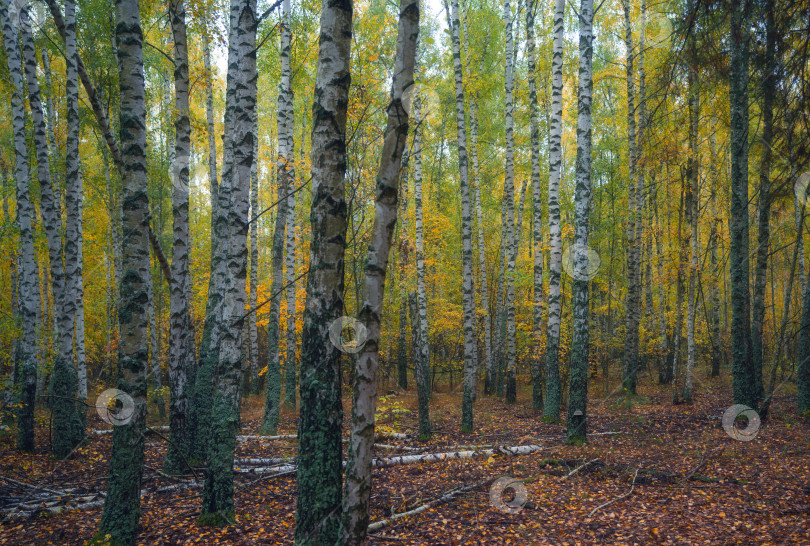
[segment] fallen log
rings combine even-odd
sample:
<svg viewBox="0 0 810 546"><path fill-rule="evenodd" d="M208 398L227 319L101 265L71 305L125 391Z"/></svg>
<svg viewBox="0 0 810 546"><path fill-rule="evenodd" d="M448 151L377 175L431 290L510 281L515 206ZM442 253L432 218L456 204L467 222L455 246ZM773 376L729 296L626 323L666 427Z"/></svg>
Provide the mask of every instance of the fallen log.
<svg viewBox="0 0 810 546"><path fill-rule="evenodd" d="M487 457L497 454L510 455L514 456L532 453L543 449L538 445L528 445L526 446L501 446L496 448L474 451L461 451L407 455L384 458L378 458L372 459L372 468L385 468L403 465L480 457ZM264 467L246 468L238 467L234 469L235 472L246 473L260 473L282 471L286 471L297 468L293 464ZM347 462L343 461L344 468Z"/></svg>
<svg viewBox="0 0 810 546"><path fill-rule="evenodd" d="M114 429L104 429L102 430L91 430L90 433L92 435L102 435L111 434ZM150 429L158 431L166 431L170 430L170 426L158 426L154 427L147 427L147 431Z"/></svg>

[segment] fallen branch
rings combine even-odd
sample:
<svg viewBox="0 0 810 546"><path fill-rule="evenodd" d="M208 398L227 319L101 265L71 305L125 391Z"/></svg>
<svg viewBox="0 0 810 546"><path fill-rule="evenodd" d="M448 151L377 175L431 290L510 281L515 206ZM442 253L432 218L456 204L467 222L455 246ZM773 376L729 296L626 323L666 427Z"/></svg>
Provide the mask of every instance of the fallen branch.
<svg viewBox="0 0 810 546"><path fill-rule="evenodd" d="M55 490L40 486L30 484L18 481L8 477L0 475L0 479L14 484L32 489L49 492L60 496L67 495L68 493L61 491Z"/></svg>
<svg viewBox="0 0 810 546"><path fill-rule="evenodd" d="M572 476L578 472L582 469L600 460L598 459L594 459L589 461L582 464L570 472L565 476L560 479L560 481L563 481Z"/></svg>
<svg viewBox="0 0 810 546"><path fill-rule="evenodd" d="M79 496L66 491L64 497L73 497L55 500L45 499L34 499L30 501L9 506L0 511L0 517L2 521L25 519L42 513L53 514L58 514L65 511L84 510L95 508L102 506L106 497L106 492L97 492ZM201 487L203 483L194 481L164 487L152 490L141 490L141 497L148 494L168 492Z"/></svg>
<svg viewBox="0 0 810 546"><path fill-rule="evenodd" d="M380 444L374 443L374 447L382 449L386 449L395 450L400 449L406 451L422 451L423 448L412 447L406 446L400 446L394 445Z"/></svg>
<svg viewBox="0 0 810 546"><path fill-rule="evenodd" d="M264 440L268 441L289 439L293 440L297 439L297 434L291 434L289 435L277 435L273 436L255 435L237 435L237 441L256 440ZM406 434L398 433L380 433L375 436L377 440L385 438L403 440L411 440L411 436ZM348 442L348 438L344 438L342 442Z"/></svg>
<svg viewBox="0 0 810 546"><path fill-rule="evenodd" d="M375 532L389 525L394 521L403 518L417 514L439 504L450 501L458 494L473 490L495 480L491 478L476 484L455 489L444 494L440 497L409 511L392 515L390 518L373 523L368 526L367 531L369 533Z"/></svg>
<svg viewBox="0 0 810 546"><path fill-rule="evenodd" d="M724 450L724 446L721 446L713 450L708 450L703 453L701 460L695 468L691 470L689 474L685 476L682 483L686 483L688 481L693 478L698 471L706 464L708 455Z"/></svg>
<svg viewBox="0 0 810 546"><path fill-rule="evenodd" d="M632 482L630 490L626 493L593 509L589 514L588 517L592 517L596 512L603 508L611 505L625 498L629 497L632 493L634 489L636 479L638 475L640 467L636 469Z"/></svg>
<svg viewBox="0 0 810 546"><path fill-rule="evenodd" d="M293 439L297 439L297 435L277 435L273 436L253 435L238 435L237 438L238 441L254 440L262 440L267 441L278 440Z"/></svg>

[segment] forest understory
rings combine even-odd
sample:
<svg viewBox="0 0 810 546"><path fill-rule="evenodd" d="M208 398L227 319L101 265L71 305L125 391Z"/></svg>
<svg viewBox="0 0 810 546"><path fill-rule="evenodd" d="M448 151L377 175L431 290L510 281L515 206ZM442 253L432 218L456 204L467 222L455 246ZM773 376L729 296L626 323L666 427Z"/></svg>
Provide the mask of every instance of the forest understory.
<svg viewBox="0 0 810 546"><path fill-rule="evenodd" d="M374 468L370 521L391 523L369 534L369 544L571 544L575 543L656 544L810 544L810 424L794 416L795 390L791 385L776 393L770 414L753 441L737 441L725 433L720 421L732 397L728 379L709 379L700 371L695 403L673 405L669 387L642 382L636 404L627 404L614 392L605 397L600 379L595 380L589 399L589 434L586 446L565 446L565 424L545 422L531 410L530 386L520 386L516 405L507 405L495 398L478 397L476 434L459 434L460 392L435 392L431 400L434 435L428 443L398 436L416 432L416 393L382 389L375 457L495 449L494 455ZM75 505L104 500L112 435L92 433L69 460L57 461L50 455L47 414L37 418L37 453L19 453L7 433L0 439L0 544L84 544L96 533L103 503L77 509ZM148 427L155 429L147 438L139 544L292 544L296 495L295 472L249 471L236 474L236 523L224 528L198 526L200 488L192 475L172 479L160 471L167 444L151 406ZM257 440L264 399L253 396L242 402L242 434L255 437L238 442L236 468L257 468L246 459L285 458L291 463L296 453L296 439ZM497 509L489 491L495 479L508 475L526 485L525 503L518 510ZM295 435L297 414L283 410L278 435ZM497 453L500 446L541 446L537 451L515 456ZM409 517L391 518L460 490L457 494ZM110 428L93 412L88 413L88 428L99 430ZM349 389L344 392L344 412L351 410ZM507 488L501 500L512 501L514 492ZM24 503L30 515L14 515ZM201 484L203 469L194 470Z"/></svg>

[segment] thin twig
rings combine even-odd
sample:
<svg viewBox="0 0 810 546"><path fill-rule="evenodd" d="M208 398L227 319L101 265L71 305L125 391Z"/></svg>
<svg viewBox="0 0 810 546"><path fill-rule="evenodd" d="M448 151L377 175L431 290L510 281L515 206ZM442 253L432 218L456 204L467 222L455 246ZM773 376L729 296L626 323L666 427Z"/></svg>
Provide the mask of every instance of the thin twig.
<svg viewBox="0 0 810 546"><path fill-rule="evenodd" d="M613 504L618 501L628 497L631 495L634 489L635 482L639 472L640 467L636 469L632 482L630 490L626 493L593 509L589 514L588 517L592 517L596 512L603 508Z"/></svg>
<svg viewBox="0 0 810 546"><path fill-rule="evenodd" d="M586 462L576 468L560 479L560 481L564 481L578 472L582 469L600 460L598 458Z"/></svg>

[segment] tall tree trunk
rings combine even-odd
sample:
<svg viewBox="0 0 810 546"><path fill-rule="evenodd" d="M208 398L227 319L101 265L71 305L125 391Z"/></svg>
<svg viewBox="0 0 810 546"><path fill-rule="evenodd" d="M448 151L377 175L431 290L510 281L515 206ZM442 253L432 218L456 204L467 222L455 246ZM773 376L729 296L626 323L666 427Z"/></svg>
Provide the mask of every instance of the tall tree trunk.
<svg viewBox="0 0 810 546"><path fill-rule="evenodd" d="M713 116L711 123L709 140L710 168L710 212L711 216L710 231L710 263L712 272L709 276L710 305L709 316L709 326L712 346L711 353L711 377L719 377L722 354L720 334L720 305L719 280L723 272L719 265L718 258L718 249L722 219L718 211L717 196L718 177L715 154L716 146L716 126L715 119Z"/></svg>
<svg viewBox="0 0 810 546"><path fill-rule="evenodd" d="M506 202L507 261L506 266L506 296L505 300L506 312L506 363L507 367L505 401L508 405L516 402L516 347L515 300L515 265L517 254L514 197L514 69L512 15L510 0L505 0L503 6L503 18L505 26L505 116L506 144L504 195Z"/></svg>
<svg viewBox="0 0 810 546"><path fill-rule="evenodd" d="M292 185L288 190L288 199L286 225L286 286L287 308L285 376L285 403L287 407L294 410L296 406L296 388L297 384L296 363L296 293L295 289L296 271L296 237L297 223L295 210L296 202L295 194ZM301 139L301 149L303 152L305 129L302 122ZM292 127L289 132L292 136Z"/></svg>
<svg viewBox="0 0 810 546"><path fill-rule="evenodd" d="M203 462L207 457L207 451L210 438L211 408L213 401L213 385L216 362L216 348L212 344L221 296L217 291L217 283L223 274L216 261L218 240L216 228L219 183L218 178L216 140L214 118L212 71L210 56L210 35L206 25L206 31L203 37L203 50L206 90L206 115L208 138L208 173L211 209L211 221L210 272L204 324L200 343L197 369L193 387L190 409L188 433L191 458L196 462ZM223 160L227 159L226 150L223 150Z"/></svg>
<svg viewBox="0 0 810 546"><path fill-rule="evenodd" d="M76 41L75 18L65 16L65 32L67 122L65 192L66 227L65 232L65 270L67 297L74 302L75 316L74 340L79 399L81 424L74 437L75 442L84 438L84 428L85 402L87 395L86 371L84 337L84 312L82 266L83 257L82 202L82 177L79 151L80 133L77 62L78 55Z"/></svg>
<svg viewBox="0 0 810 546"><path fill-rule="evenodd" d="M626 263L627 269L626 326L624 349L623 393L626 397L636 395L637 373L639 366L640 281L637 233L636 224L640 219L638 214L640 199L636 191L636 173L638 156L636 136L635 87L634 76L634 59L636 51L633 42L629 0L623 0L626 59L627 115L628 161L628 219L626 227Z"/></svg>
<svg viewBox="0 0 810 546"><path fill-rule="evenodd" d="M79 409L75 401L77 396L74 368L73 336L76 306L74 300L66 300L68 289L63 262L62 217L61 200L55 192L51 178L47 132L37 75L37 65L34 41L27 18L27 12L23 11L21 15L27 19L19 26L22 37L22 48L33 126L33 139L36 155L41 201L41 212L48 245L51 287L53 298L58 351L55 355L53 387L51 405L54 411L52 425L53 431L52 449L56 458L65 458L80 443L84 436L82 423L79 419Z"/></svg>
<svg viewBox="0 0 810 546"><path fill-rule="evenodd" d="M11 104L12 124L14 136L17 221L19 232L19 249L17 269L19 278L19 317L22 333L18 347L17 382L21 387L20 399L21 407L18 416L18 450L34 452L34 413L37 373L37 320L40 312L39 267L36 260L33 226L35 211L29 190L29 177L28 154L26 144L25 113L23 99L23 68L19 45L19 36L16 25L19 14L15 12L16 7L7 0L4 2L3 33L9 73L12 85ZM75 413L75 383L66 383L73 378L72 367L65 362L63 377L65 377L64 392L71 393L61 406L65 408L66 413Z"/></svg>
<svg viewBox="0 0 810 546"><path fill-rule="evenodd" d="M635 240L636 244L635 259L637 293L635 313L640 323L642 312L642 290L646 284L646 303L645 316L652 317L654 310L652 299L652 284L650 280L652 275L652 266L649 257L652 250L652 241L644 242L645 219L649 221L648 188L646 184L646 168L645 147L648 118L646 96L645 48L646 48L645 32L641 32L638 41L638 52L636 56L639 79L638 96L638 109L636 159L636 220L635 225L636 229ZM639 341L636 341L636 370L642 369L645 365L645 360L640 353ZM642 28L646 28L646 0L641 0L641 12ZM646 263L646 283L642 278L644 274L643 263ZM649 256L644 256L645 248Z"/></svg>
<svg viewBox="0 0 810 546"><path fill-rule="evenodd" d="M347 212L345 195L346 147L345 143L349 86L351 82L350 63L353 0L323 0L321 12L318 63L313 107L311 153L313 192L310 216L312 227L309 273L307 279L307 297L304 315L300 369L300 385L301 407L298 432L299 448L295 541L300 544L335 544L339 538L342 470L341 423L342 419L340 350L329 341L329 327L343 314L344 252L346 244Z"/></svg>
<svg viewBox="0 0 810 546"><path fill-rule="evenodd" d="M545 367L545 395L543 413L545 418L556 421L559 417L560 405L559 342L560 338L561 302L562 246L560 214L559 187L562 165L562 111L564 23L565 0L555 0L552 54L552 76L551 109L548 146L549 156L548 216L550 249L549 272L548 316Z"/></svg>
<svg viewBox="0 0 810 546"><path fill-rule="evenodd" d="M259 193L258 180L259 147L258 128L258 106L254 112L253 126L254 142L254 160L251 170L250 197L250 276L249 280L250 286L250 307L252 311L249 317L249 326L250 376L250 389L253 394L259 394L260 388L258 350L257 308L258 302L258 277L259 259L258 236Z"/></svg>
<svg viewBox="0 0 810 546"><path fill-rule="evenodd" d="M476 382L477 374L475 333L474 329L475 313L475 303L472 256L472 225L467 153L463 77L461 60L459 28L460 26L458 0L450 0L450 10L445 6L451 31L455 86L458 163L460 179L462 228L462 289L464 324L464 389L462 405L462 432L470 433L473 429L473 408L476 396Z"/></svg>
<svg viewBox="0 0 810 546"><path fill-rule="evenodd" d="M216 221L218 242L216 261L225 264L218 269L224 272L216 286L222 297L216 335L212 340L212 346L217 347L217 385L211 415L211 435L200 519L203 524L221 525L234 522L233 462L240 408L240 383L245 356L242 350L243 323L246 319L247 241L249 217L249 191L252 165L254 160L253 124L257 93L256 44L256 0L233 0L230 9L230 20L226 106L226 154L232 160L225 163L222 180L217 193Z"/></svg>
<svg viewBox="0 0 810 546"><path fill-rule="evenodd" d="M773 150L774 105L777 84L776 61L776 45L777 31L774 18L775 6L773 0L765 3L766 31L766 46L761 94L762 98L762 131L761 142L762 152L759 174L758 233L758 243L756 251L752 308L751 333L752 370L756 400L762 398L764 394L762 374L765 354L764 333L766 276L770 249L770 226L771 192L770 172ZM778 366L779 362L774 362L774 366Z"/></svg>
<svg viewBox="0 0 810 546"><path fill-rule="evenodd" d="M804 289L802 303L802 310L797 349L797 406L799 415L810 413L810 282L806 282ZM803 229L800 224L799 229Z"/></svg>
<svg viewBox="0 0 810 546"><path fill-rule="evenodd" d="M134 405L131 419L114 428L107 493L97 538L105 541L108 534L113 542L135 545L140 513L140 488L143 469L147 382L147 324L146 291L150 278L148 235L149 208L147 189L146 154L146 114L144 91L142 36L138 0L116 0L116 41L118 49L120 105L120 138L122 150L122 190L121 199L124 240L122 256L121 303L119 317L120 338L119 345L119 375L118 388L132 398ZM73 20L73 2L66 2L66 21Z"/></svg>
<svg viewBox="0 0 810 546"><path fill-rule="evenodd" d="M416 293L419 317L419 344L413 348L420 351L419 363L424 369L424 377L429 379L431 368L428 331L426 284L425 278L426 274L424 254L423 217L423 193L422 150L421 141L422 135L421 124L425 121L421 116L421 97L417 96L414 105L414 115L415 125L413 141L414 181L414 202L416 257L417 287ZM424 386L430 396L431 385L428 380Z"/></svg>
<svg viewBox="0 0 810 546"><path fill-rule="evenodd" d="M749 267L748 247L749 235L748 204L748 127L749 120L748 85L750 1L744 0L733 5L731 15L730 44L730 84L729 94L731 127L729 136L731 165L730 230L730 256L732 316L731 339L733 350L733 386L735 403L756 407L757 397L752 360L750 316Z"/></svg>
<svg viewBox="0 0 810 546"><path fill-rule="evenodd" d="M540 346L542 341L543 297L542 209L542 193L540 185L540 132L536 83L536 52L534 28L537 5L535 0L529 0L527 4L526 21L526 31L531 142L531 174L533 205L533 247L534 257L533 272L534 276L533 297L533 335L532 366L533 408L538 411L543 411L543 364Z"/></svg>
<svg viewBox="0 0 810 546"><path fill-rule="evenodd" d="M80 430L73 439L80 440L84 437L84 428L85 402L87 395L86 366L84 338L84 312L82 267L83 255L82 200L83 188L80 158L80 127L79 110L77 37L74 17L68 17L66 3L65 28L66 83L65 88L67 104L67 123L65 177L65 202L66 218L65 241L65 268L67 297L74 301L75 317L74 340L80 411L78 412L81 419Z"/></svg>
<svg viewBox="0 0 810 546"><path fill-rule="evenodd" d="M490 307L486 263L486 245L484 237L484 229L483 208L481 200L481 185L479 161L477 93L472 92L469 102L470 132L470 157L472 164L472 181L473 196L476 215L478 242L479 290L481 306L484 311L483 318L485 381L484 390L485 394L492 394L491 380L493 367L492 329L489 311ZM473 77L470 67L470 60L469 33L467 25L466 11L463 18L465 47L465 61L468 79Z"/></svg>
<svg viewBox="0 0 810 546"><path fill-rule="evenodd" d="M426 307L423 229L423 211L421 125L424 121L421 115L421 96L417 95L413 102L414 126L413 149L411 155L414 162L414 206L416 241L417 290L413 295L414 301L410 309L412 326L414 373L417 387L419 422L419 438L425 442L431 435L429 412L429 402L431 387L430 359Z"/></svg>
<svg viewBox="0 0 810 546"><path fill-rule="evenodd" d="M289 20L290 4L289 0L283 2L283 17L281 27L281 82L279 87L278 108L278 129L279 141L277 165L278 169L278 198L279 202L273 239L271 299L268 322L268 364L265 412L261 427L263 433L272 435L276 433L279 418L281 395L280 334L280 307L282 296L284 245L289 203L289 194L292 190L294 182L293 101L290 64L291 36Z"/></svg>
<svg viewBox="0 0 810 546"><path fill-rule="evenodd" d="M685 209L690 206L688 196L691 192L690 186L686 179L685 174L682 169L681 174L681 189L680 206L678 210L677 238L678 244L678 255L676 281L676 313L673 337L673 343L671 353L671 368L669 375L671 382L673 402L679 402L681 393L679 389L682 346L683 309L684 293L683 281L684 273L684 267L688 258L690 235L683 235L683 222L685 215Z"/></svg>
<svg viewBox="0 0 810 546"><path fill-rule="evenodd" d="M170 438L164 467L170 474L186 471L185 460L188 455L188 377L195 364L195 343L193 326L190 315L191 295L189 213L189 165L191 149L191 129L189 113L189 74L185 6L183 0L172 0L169 6L169 17L173 31L175 68L174 73L175 95L175 146L172 173L173 245L171 271L169 384L170 388Z"/></svg>
<svg viewBox="0 0 810 546"><path fill-rule="evenodd" d="M579 51L578 88L577 101L578 107L574 237L574 267L575 277L573 281L572 296L573 318L569 389L569 401L567 425L567 442L572 443L584 442L586 437L587 380L589 373L588 359L589 329L589 288L588 284L589 260L588 249L589 227L589 212L591 196L591 110L593 83L592 77L593 33L593 0L582 0L579 12L580 32Z"/></svg>
<svg viewBox="0 0 810 546"><path fill-rule="evenodd" d="M357 358L354 377L353 405L348 464L347 463L343 509L342 543L346 545L362 544L366 542L369 517L369 499L372 483L372 462L377 389L378 354L385 282L389 254L397 219L399 178L403 153L408 136L409 116L402 103L403 92L413 84L415 59L419 28L419 0L401 0L391 98L387 111L387 120L376 185L375 213L366 262L362 306L358 315L369 334Z"/></svg>
<svg viewBox="0 0 810 546"><path fill-rule="evenodd" d="M693 378L696 354L695 328L696 300L696 284L699 264L698 233L699 190L698 183L699 177L698 130L700 107L698 76L696 66L689 67L688 77L689 153L685 198L685 212L689 220L690 232L689 236L690 254L690 261L688 281L687 322L687 359L682 396L685 402L691 403L693 395Z"/></svg>

